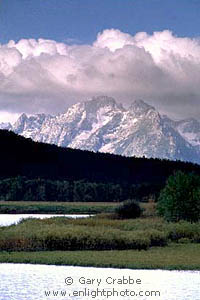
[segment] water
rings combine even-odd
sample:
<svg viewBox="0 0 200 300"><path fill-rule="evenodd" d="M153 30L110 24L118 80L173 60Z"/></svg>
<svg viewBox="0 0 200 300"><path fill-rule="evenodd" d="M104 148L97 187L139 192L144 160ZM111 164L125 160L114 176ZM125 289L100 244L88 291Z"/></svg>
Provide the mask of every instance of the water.
<svg viewBox="0 0 200 300"><path fill-rule="evenodd" d="M173 271L151 270L131 270L127 269L91 268L64 266L51 266L23 264L0 264L0 300L23 300L27 299L32 300L73 299L77 300L81 299L85 300L94 299L102 300L109 299L125 299L123 300L136 299L146 300L150 299L173 300L200 300L200 271ZM71 282L71 286L66 284ZM155 291L158 291L155 297ZM138 296L140 291L141 296Z"/></svg>
<svg viewBox="0 0 200 300"><path fill-rule="evenodd" d="M41 219L55 217L64 217L81 218L90 216L88 215L58 215L40 214L4 214L0 214L0 226L8 226L13 224L17 224L20 220L28 218L36 218Z"/></svg>

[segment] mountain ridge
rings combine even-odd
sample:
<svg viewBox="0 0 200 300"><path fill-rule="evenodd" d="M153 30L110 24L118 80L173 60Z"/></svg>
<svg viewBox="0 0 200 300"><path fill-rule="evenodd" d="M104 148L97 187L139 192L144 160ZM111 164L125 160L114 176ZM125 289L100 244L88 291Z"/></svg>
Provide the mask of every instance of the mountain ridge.
<svg viewBox="0 0 200 300"><path fill-rule="evenodd" d="M16 133L39 142L43 142L60 146L92 151L109 153L130 156L167 159L189 161L200 164L200 123L194 119L190 119L178 121L174 121L166 116L163 116L152 106L139 99L134 101L129 108L125 108L116 102L114 98L105 96L93 97L91 100L75 104L68 108L65 113L54 116L50 115L40 114L29 116L23 113L13 125L7 125L8 129ZM0 124L0 128L4 126Z"/></svg>
<svg viewBox="0 0 200 300"><path fill-rule="evenodd" d="M0 178L4 179L20 176L24 176L30 179L36 179L41 178L55 180L67 180L72 181L83 180L89 182L101 182L106 183L110 182L124 185L131 184L142 185L144 189L147 183L148 187L163 186L169 176L178 170L189 173L194 172L200 175L200 165L187 162L164 160L153 158L149 159L145 158L128 157L106 153L97 153L85 150L74 149L61 147L54 145L39 142L35 142L31 139L28 139L9 130L0 130L0 139L1 143L0 154Z"/></svg>

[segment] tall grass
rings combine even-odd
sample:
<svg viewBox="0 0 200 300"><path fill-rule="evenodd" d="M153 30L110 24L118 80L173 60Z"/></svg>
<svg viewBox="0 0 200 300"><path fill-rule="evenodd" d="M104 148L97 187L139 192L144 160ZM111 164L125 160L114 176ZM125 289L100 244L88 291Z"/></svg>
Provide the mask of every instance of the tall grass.
<svg viewBox="0 0 200 300"><path fill-rule="evenodd" d="M96 202L98 203L92 202L85 202L87 203L79 202L42 202L29 202L21 201L23 202L9 201L0 201L0 214L22 214L26 213L56 214L89 214L104 213L102 212L109 213L114 212L115 208L118 204L116 203Z"/></svg>
<svg viewBox="0 0 200 300"><path fill-rule="evenodd" d="M173 243L166 247L152 247L147 251L131 250L99 251L91 250L93 251L54 251L16 252L8 252L4 251L0 252L0 262L15 263L49 264L58 265L68 265L102 267L130 268L135 269L163 269L176 270L174 269L183 270L200 270L200 244L177 244Z"/></svg>
<svg viewBox="0 0 200 300"><path fill-rule="evenodd" d="M191 224L187 222L173 223L168 223L159 217L149 218L140 218L132 220L119 220L106 218L104 214L104 218L99 217L95 217L83 219L72 219L63 217L59 218L58 217L40 220L34 219L28 219L21 221L18 225L14 225L0 228L0 251L26 251L81 250L120 250L131 249L146 250L153 246L167 246L170 242L183 243L200 243L200 223Z"/></svg>
<svg viewBox="0 0 200 300"><path fill-rule="evenodd" d="M98 250L131 249L147 249L150 245L150 240L147 236L143 236L137 232L124 231L113 228L108 228L100 226L94 227L89 226L68 224L69 225L52 223L53 224L37 224L37 221L31 219L31 221L22 223L18 225L9 227L2 230L0 238L0 250L13 251L22 251L67 250Z"/></svg>

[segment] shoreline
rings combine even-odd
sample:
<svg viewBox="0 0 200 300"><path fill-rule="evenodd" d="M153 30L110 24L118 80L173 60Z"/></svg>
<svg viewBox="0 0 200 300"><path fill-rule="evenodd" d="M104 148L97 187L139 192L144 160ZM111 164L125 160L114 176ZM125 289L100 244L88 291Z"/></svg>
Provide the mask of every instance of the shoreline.
<svg viewBox="0 0 200 300"><path fill-rule="evenodd" d="M0 263L17 263L51 265L74 266L86 267L107 268L134 269L136 270L140 269L153 270L165 270L200 271L200 244L177 244L173 243L166 247L153 247L148 250L115 250L97 251L93 250L71 251L55 251L19 252L12 252L0 251ZM186 260L185 253L187 253L188 261Z"/></svg>
<svg viewBox="0 0 200 300"><path fill-rule="evenodd" d="M128 270L138 271L140 270L147 271L149 270L154 271L167 271L188 272L200 272L200 269L169 269L155 268L157 269L151 268L132 268L124 267L118 268L120 267L98 266L88 266L80 265L62 264L49 264L39 263L35 263L27 262L29 263L13 262L1 262L0 260L0 265L3 264L8 264L23 265L21 264L28 265L47 266L55 266L60 267L58 266L67 267L75 267L86 268L104 269L109 269Z"/></svg>
<svg viewBox="0 0 200 300"><path fill-rule="evenodd" d="M134 219L113 219L111 214L105 212L93 218L79 219L56 218L40 219L28 219L14 226L10 226L0 227L1 234L0 243L0 263L25 263L51 265L62 265L86 267L117 268L159 270L191 270L200 271L200 223L196 223L192 224L188 222L168 223L161 218L156 216L154 206L150 203L142 204L144 209L142 217ZM101 203L100 205L95 203L92 208L103 210L113 209L119 204ZM91 209L91 203L77 203L72 206L78 210L83 209L89 213L88 209ZM70 204L63 203L64 207L69 209ZM17 204L13 202L7 205L15 206ZM49 209L48 203L43 203L44 206ZM39 203L30 203L26 206L35 205ZM19 204L23 209L23 202ZM55 207L52 202L51 207Z"/></svg>

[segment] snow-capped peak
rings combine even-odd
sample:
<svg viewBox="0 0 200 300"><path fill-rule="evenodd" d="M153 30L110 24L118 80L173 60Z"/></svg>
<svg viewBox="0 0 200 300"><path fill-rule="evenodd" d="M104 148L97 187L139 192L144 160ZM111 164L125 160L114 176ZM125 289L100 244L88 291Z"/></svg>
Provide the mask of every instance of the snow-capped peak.
<svg viewBox="0 0 200 300"><path fill-rule="evenodd" d="M144 100L138 99L133 102L129 108L129 110L133 112L134 114L138 115L145 114L150 110L156 111L154 110L156 109L152 106L143 101Z"/></svg>
<svg viewBox="0 0 200 300"><path fill-rule="evenodd" d="M1 122L0 125L0 129L4 129L8 130L12 129L12 127L11 123L7 122Z"/></svg>
<svg viewBox="0 0 200 300"><path fill-rule="evenodd" d="M162 117L156 109L142 100L135 100L128 109L117 103L114 98L105 96L94 97L88 101L78 103L68 108L65 113L54 116L49 116L42 114L30 116L22 114L15 124L10 129L26 137L29 137L36 141L40 141L55 144L59 146L76 148L95 151L106 152L128 156L142 156L184 160L196 162L200 163L200 122L186 120L177 122L170 119L166 116Z"/></svg>
<svg viewBox="0 0 200 300"><path fill-rule="evenodd" d="M120 109L121 109L121 106L118 104L116 102L114 98L105 96L96 96L98 97L93 97L91 100L87 101L84 102L84 106L87 111L92 113L98 111L100 109L104 108L105 110Z"/></svg>

